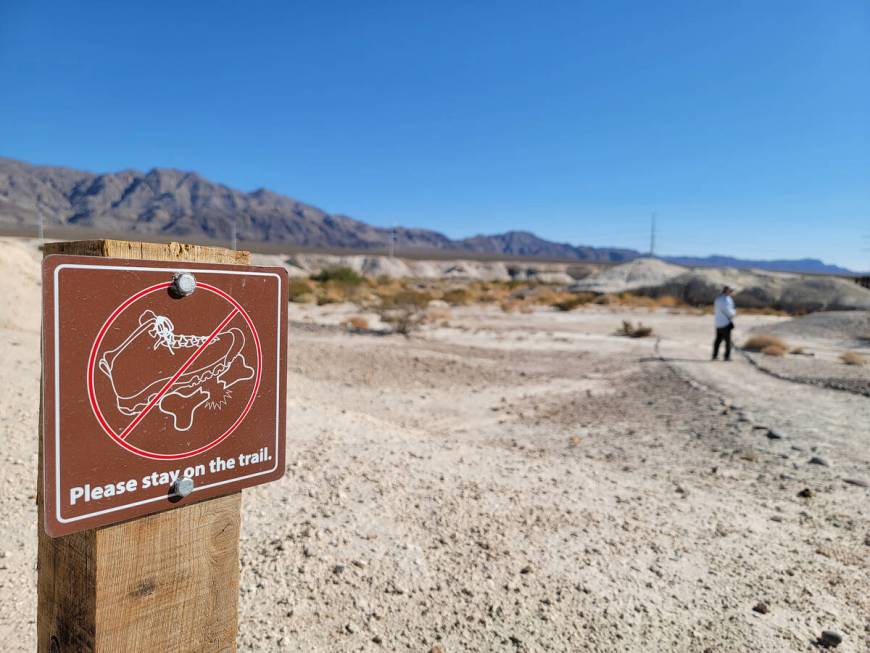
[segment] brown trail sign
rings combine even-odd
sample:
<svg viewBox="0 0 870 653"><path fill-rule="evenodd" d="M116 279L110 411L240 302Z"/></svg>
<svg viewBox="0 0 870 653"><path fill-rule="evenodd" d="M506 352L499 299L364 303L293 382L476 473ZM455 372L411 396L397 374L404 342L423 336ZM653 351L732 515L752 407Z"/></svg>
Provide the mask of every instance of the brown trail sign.
<svg viewBox="0 0 870 653"><path fill-rule="evenodd" d="M39 604L39 650L143 650L157 647L201 651L234 650L238 575L239 489L279 478L284 470L287 276L282 268L247 267L247 253L191 246L91 241L48 245L43 266L43 406L39 494L40 502ZM164 515L144 516L171 509Z"/></svg>

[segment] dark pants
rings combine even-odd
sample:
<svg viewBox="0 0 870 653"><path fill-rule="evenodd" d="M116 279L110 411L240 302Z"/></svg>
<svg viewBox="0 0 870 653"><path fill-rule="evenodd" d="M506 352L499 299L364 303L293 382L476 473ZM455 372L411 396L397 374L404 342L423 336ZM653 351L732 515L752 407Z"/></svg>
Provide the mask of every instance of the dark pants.
<svg viewBox="0 0 870 653"><path fill-rule="evenodd" d="M728 326L716 329L716 336L713 349L713 359L717 359L720 345L724 340L725 345L724 360L730 360L731 350L731 334L734 327L733 323L728 325Z"/></svg>

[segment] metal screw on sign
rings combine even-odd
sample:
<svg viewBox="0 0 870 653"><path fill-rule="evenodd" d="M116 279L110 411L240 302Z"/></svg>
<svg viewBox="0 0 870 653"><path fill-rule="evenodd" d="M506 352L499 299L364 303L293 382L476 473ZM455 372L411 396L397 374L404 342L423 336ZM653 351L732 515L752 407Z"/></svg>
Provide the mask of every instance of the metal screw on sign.
<svg viewBox="0 0 870 653"><path fill-rule="evenodd" d="M181 297L185 297L190 295L196 290L196 281L194 276L189 273L179 273L173 276L172 290L175 295Z"/></svg>
<svg viewBox="0 0 870 653"><path fill-rule="evenodd" d="M193 492L194 488L194 482L192 478L186 477L175 480L172 486L172 493L182 498L187 496Z"/></svg>

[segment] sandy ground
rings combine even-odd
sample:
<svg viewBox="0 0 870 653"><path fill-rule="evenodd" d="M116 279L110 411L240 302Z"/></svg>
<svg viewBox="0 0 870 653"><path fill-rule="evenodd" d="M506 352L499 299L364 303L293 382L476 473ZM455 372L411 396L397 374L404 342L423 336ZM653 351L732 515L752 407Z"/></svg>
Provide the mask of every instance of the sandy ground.
<svg viewBox="0 0 870 653"><path fill-rule="evenodd" d="M776 379L737 357L731 363L709 362L710 317L591 308L568 313L507 314L479 307L454 310L448 326L429 327L411 337L350 334L337 325L353 307L291 307L287 475L279 482L244 492L239 648L244 651L429 651L437 645L444 651L812 651L822 630L836 630L844 638L836 651L870 651L870 432L870 400L865 396ZM0 502L0 633L7 651L33 651L35 638L36 440L39 358L38 317L0 329L0 432L3 442ZM634 340L611 335L624 317L653 325L660 339ZM745 317L740 329L777 324L782 318Z"/></svg>

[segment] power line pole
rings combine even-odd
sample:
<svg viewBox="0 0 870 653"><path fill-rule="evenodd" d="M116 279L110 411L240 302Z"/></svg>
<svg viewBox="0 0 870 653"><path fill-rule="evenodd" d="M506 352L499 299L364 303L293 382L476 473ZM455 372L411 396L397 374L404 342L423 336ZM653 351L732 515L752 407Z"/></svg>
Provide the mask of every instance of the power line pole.
<svg viewBox="0 0 870 653"><path fill-rule="evenodd" d="M649 256L654 259L655 255L656 228L656 212L652 212L651 217L650 245L650 250Z"/></svg>

